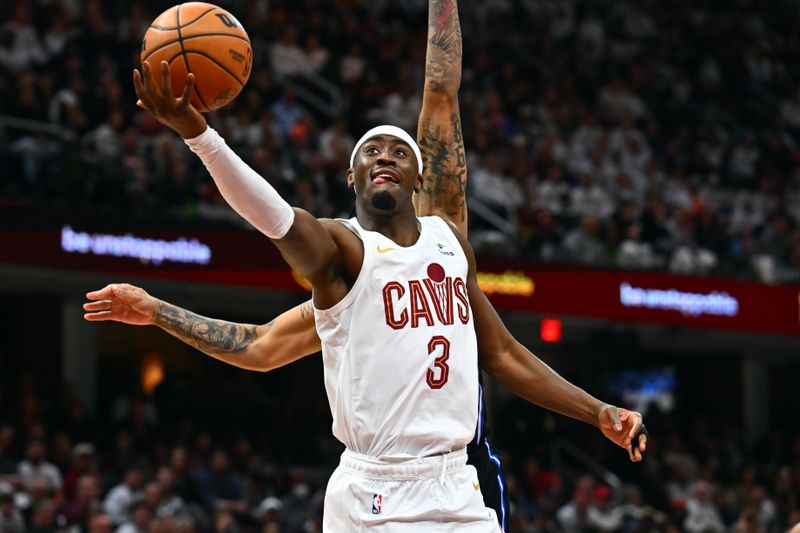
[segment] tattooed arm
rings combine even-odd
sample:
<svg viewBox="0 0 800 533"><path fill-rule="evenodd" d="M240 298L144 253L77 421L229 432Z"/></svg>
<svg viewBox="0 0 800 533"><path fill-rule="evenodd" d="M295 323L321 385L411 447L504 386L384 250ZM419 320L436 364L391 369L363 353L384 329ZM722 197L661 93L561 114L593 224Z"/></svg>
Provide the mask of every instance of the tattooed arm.
<svg viewBox="0 0 800 533"><path fill-rule="evenodd" d="M320 342L314 326L313 309L311 302L307 302L287 311L269 323L262 325L242 324L207 318L153 297L141 288L126 284L111 284L100 290L88 293L87 298L92 301L84 304L85 318L91 321L111 320L136 325L156 325L177 338L212 357L240 368L265 372L285 365L320 350Z"/></svg>
<svg viewBox="0 0 800 533"><path fill-rule="evenodd" d="M414 202L418 215L435 214L451 221L466 235L467 228L466 186L467 174L466 161L458 103L458 92L461 80L462 40L456 0L429 0L428 40L425 70L425 83L418 129L418 139L424 162L423 185Z"/></svg>

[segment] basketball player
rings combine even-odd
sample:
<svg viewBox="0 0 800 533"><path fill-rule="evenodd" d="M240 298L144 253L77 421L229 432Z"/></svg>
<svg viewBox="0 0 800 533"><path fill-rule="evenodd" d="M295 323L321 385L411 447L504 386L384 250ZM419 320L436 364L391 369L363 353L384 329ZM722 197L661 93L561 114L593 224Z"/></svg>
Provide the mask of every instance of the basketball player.
<svg viewBox="0 0 800 533"><path fill-rule="evenodd" d="M238 324L206 318L154 298L140 288L125 284L116 284L88 294L91 300L102 300L84 305L87 310L103 309L86 315L88 320L113 320L138 325L155 324L190 345L211 356L238 367L252 370L269 371L305 356L319 352L322 347L315 328L312 302L304 303L284 313L269 323L261 326ZM416 210L420 215L438 214L453 223L466 234L467 211L465 194L467 174L457 97L461 71L460 27L456 3L431 0L429 5L428 48L426 60L425 87L417 137L424 162L422 193L415 196ZM506 529L508 506L507 492L499 458L486 437L485 406L481 389L479 422L475 437L467 447L468 463L476 468L484 501L488 507L494 509L502 528Z"/></svg>
<svg viewBox="0 0 800 533"><path fill-rule="evenodd" d="M498 529L494 513L483 506L473 468L466 468L465 444L471 439L477 420L478 381L477 350L479 345L487 368L523 397L553 410L598 425L609 438L628 449L632 460L640 460L645 443L640 415L604 404L562 379L512 338L478 287L473 250L458 230L438 217L416 218L411 196L421 188L422 159L418 146L406 132L386 125L367 132L356 145L346 179L356 192L356 216L348 221L319 220L304 211L291 208L270 185L241 161L189 103L194 80L190 73L181 99L171 95L168 63L163 62L160 85L148 63L133 75L140 106L180 134L205 164L228 203L274 242L288 263L312 282L316 327L322 341L326 387L334 420L333 432L348 447L329 484L326 496L325 530L346 531L368 527L387 530L403 523L406 529L426 530L457 527L459 531L492 531Z"/></svg>
<svg viewBox="0 0 800 533"><path fill-rule="evenodd" d="M94 303L85 304L86 310L103 309L86 315L88 320L113 320L137 325L158 324L162 329L211 356L238 367L258 371L268 371L321 350L320 341L315 328L312 303L306 302L284 313L269 323L261 326L238 324L206 318L154 298L140 288L125 284L114 284L88 294ZM456 5L433 1L430 7L429 46L426 63L427 89L424 93L418 134L423 160L427 162L423 172L423 192L415 197L418 214L425 215L437 213L467 233L465 186L467 172L457 98L458 86L460 82L461 46L447 46L461 40ZM506 529L508 506L507 492L499 458L486 437L485 406L481 389L479 422L475 437L467 447L468 463L476 467L485 504L494 509L502 528ZM452 73L446 77L439 75L444 72Z"/></svg>

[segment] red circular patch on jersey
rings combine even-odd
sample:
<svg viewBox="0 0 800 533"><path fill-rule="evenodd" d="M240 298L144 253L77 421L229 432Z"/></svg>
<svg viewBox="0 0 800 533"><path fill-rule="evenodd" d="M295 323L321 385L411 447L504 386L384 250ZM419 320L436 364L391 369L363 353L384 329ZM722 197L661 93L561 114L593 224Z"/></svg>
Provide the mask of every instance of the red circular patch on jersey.
<svg viewBox="0 0 800 533"><path fill-rule="evenodd" d="M445 277L445 273L444 269L441 265L436 263L431 263L427 269L427 273L430 279L437 283L444 281Z"/></svg>

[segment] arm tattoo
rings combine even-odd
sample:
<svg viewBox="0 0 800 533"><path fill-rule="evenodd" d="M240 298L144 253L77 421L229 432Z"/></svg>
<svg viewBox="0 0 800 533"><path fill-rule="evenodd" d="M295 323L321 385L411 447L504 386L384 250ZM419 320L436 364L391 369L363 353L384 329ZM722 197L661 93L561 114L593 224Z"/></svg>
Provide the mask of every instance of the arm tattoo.
<svg viewBox="0 0 800 533"><path fill-rule="evenodd" d="M419 141L424 167L423 182L419 197L420 212L443 213L450 219L459 215L462 222L466 221L466 195L467 165L460 119L459 115L456 113L451 116L449 126L426 124L421 124Z"/></svg>
<svg viewBox="0 0 800 533"><path fill-rule="evenodd" d="M314 309L312 301L309 301L305 303L300 307L300 313L301 319L305 319L308 315L313 317Z"/></svg>
<svg viewBox="0 0 800 533"><path fill-rule="evenodd" d="M446 90L457 91L461 75L462 38L457 8L454 0L429 0L428 50L426 60L426 89L436 92L441 92Z"/></svg>
<svg viewBox="0 0 800 533"><path fill-rule="evenodd" d="M256 325L240 324L207 318L165 302L159 301L156 312L156 324L188 344L206 353L213 354L240 354L257 338Z"/></svg>

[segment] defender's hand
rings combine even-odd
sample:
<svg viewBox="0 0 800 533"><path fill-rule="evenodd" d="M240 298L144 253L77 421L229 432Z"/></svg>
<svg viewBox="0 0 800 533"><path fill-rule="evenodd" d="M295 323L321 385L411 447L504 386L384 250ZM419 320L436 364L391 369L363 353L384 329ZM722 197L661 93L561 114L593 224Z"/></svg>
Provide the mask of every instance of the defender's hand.
<svg viewBox="0 0 800 533"><path fill-rule="evenodd" d="M646 449L647 433L640 413L623 409L610 405L605 405L598 414L598 426L606 437L619 446L627 450L631 461L636 462L643 460L643 455Z"/></svg>
<svg viewBox="0 0 800 533"><path fill-rule="evenodd" d="M83 317L89 321L104 321L111 320L134 325L150 325L154 323L158 300L150 295L141 288L127 284L110 284L102 289L87 293L86 298L93 301L83 304L84 310L89 311Z"/></svg>
<svg viewBox="0 0 800 533"><path fill-rule="evenodd" d="M206 130L206 120L190 103L192 93L194 89L195 79L192 73L188 74L184 90L180 98L174 98L172 91L169 65L165 60L160 63L160 81L156 80L157 75L148 61L144 61L141 74L138 69L134 69L133 75L134 87L138 98L137 105L147 111L159 121L175 131L184 138L195 138Z"/></svg>

